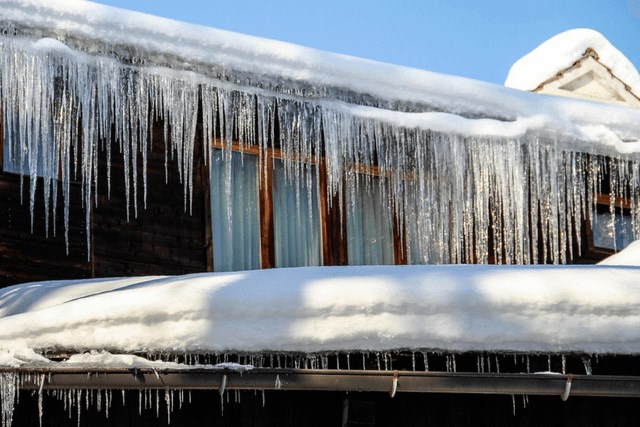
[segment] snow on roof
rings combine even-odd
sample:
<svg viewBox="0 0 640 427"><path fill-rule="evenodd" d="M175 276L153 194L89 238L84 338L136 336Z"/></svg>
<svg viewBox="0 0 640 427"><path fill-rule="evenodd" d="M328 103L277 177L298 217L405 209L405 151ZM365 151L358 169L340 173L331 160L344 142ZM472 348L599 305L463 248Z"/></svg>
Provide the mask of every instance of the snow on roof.
<svg viewBox="0 0 640 427"><path fill-rule="evenodd" d="M609 257L598 263L600 265L619 265L636 266L640 266L640 240L637 240L628 245L625 249Z"/></svg>
<svg viewBox="0 0 640 427"><path fill-rule="evenodd" d="M390 266L275 269L228 273L210 273L185 276L33 283L14 286L0 290L0 350L31 348L38 350L69 351L106 350L120 352L234 353L295 352L417 350L458 352L467 351L558 353L640 354L640 267L603 266L517 266L443 265L439 266Z"/></svg>
<svg viewBox="0 0 640 427"><path fill-rule="evenodd" d="M503 120L542 116L553 119L554 127L605 124L622 140L640 139L636 124L640 121L640 113L614 107L607 108L573 100L554 100L510 90L502 86L461 77L450 76L407 67L382 63L290 44L172 20L85 1L52 0L44 3L39 0L0 0L0 25L33 37L53 37L76 49L91 53L128 55L145 64L167 66L176 69L194 71L249 86L256 85L274 90L296 91L296 85L303 85L305 97L340 99L353 103L420 112L440 111L473 118L496 118ZM404 116L392 116L395 122L408 121ZM415 122L416 118L410 117L408 122Z"/></svg>
<svg viewBox="0 0 640 427"><path fill-rule="evenodd" d="M540 84L553 77L559 72L571 66L584 55L587 49L591 48L597 53L600 62L609 68L614 75L630 86L632 93L640 95L640 75L634 65L600 33L594 30L581 28L563 32L551 38L517 61L511 68L505 82L505 86L528 91L536 89Z"/></svg>

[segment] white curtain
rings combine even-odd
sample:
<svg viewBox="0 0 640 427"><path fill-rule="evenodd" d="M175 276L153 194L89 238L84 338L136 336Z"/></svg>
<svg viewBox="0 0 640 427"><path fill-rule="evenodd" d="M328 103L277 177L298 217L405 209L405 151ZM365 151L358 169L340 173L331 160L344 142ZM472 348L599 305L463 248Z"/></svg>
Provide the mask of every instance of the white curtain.
<svg viewBox="0 0 640 427"><path fill-rule="evenodd" d="M347 191L347 227L348 261L350 265L373 265L394 264L392 224L389 211L380 191L378 178L371 178L370 183L361 182L351 191Z"/></svg>
<svg viewBox="0 0 640 427"><path fill-rule="evenodd" d="M213 149L212 153L211 168L211 211L213 242L214 271L234 271L260 268L260 242L258 198L257 160L255 156Z"/></svg>
<svg viewBox="0 0 640 427"><path fill-rule="evenodd" d="M317 179L314 168L307 170L301 167L292 169L289 174L297 173L301 175L293 183L291 177L286 173L283 161L275 160L272 179L272 187L274 226L275 262L277 267L316 266L322 265L320 226Z"/></svg>

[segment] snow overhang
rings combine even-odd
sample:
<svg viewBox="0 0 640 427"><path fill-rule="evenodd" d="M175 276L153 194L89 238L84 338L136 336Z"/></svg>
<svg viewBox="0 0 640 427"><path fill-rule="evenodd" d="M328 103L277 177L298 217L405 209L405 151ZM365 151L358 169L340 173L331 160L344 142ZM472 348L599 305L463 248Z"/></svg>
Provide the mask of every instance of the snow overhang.
<svg viewBox="0 0 640 427"><path fill-rule="evenodd" d="M503 121L509 121L543 115L578 125L583 124L605 123L614 126L621 140L640 139L637 128L629 123L638 123L638 113L631 121L624 109L609 113L589 103L578 103L550 101L538 96L508 89L494 84L331 53L286 43L181 22L89 2L70 2L55 0L44 4L36 0L5 0L0 3L0 26L7 35L39 39L45 37L56 39L76 50L90 54L114 58L128 65L168 68L175 71L187 71L248 88L258 88L284 95L301 96L309 100L337 100L389 110L411 112L445 112L468 118L487 118Z"/></svg>

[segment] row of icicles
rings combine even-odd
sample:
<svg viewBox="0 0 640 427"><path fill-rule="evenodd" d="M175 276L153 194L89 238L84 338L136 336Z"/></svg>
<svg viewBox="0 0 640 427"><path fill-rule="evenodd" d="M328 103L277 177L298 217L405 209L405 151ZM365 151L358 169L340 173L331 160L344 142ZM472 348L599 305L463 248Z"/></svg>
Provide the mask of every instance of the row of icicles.
<svg viewBox="0 0 640 427"><path fill-rule="evenodd" d="M91 204L98 205L98 174L106 174L110 183L112 148L123 154L127 218L146 206L148 156L154 121L162 121L166 171L168 161L176 161L184 190L184 209L191 209L195 144L202 144L207 163L213 140L228 151L232 144L282 150L287 178L308 192L326 191L330 202L335 195L343 207L346 193L360 187L379 186L387 215L397 222L410 263L496 262L509 264L564 263L579 255L583 222L593 213L596 197L606 179L612 205L623 198L629 200L635 235L640 235L637 222L640 164L623 157L615 158L572 152L569 143L534 134L518 138L482 138L406 128L353 114L326 101L314 101L231 84L190 73L128 65L104 57L35 51L26 39L4 37L0 39L0 95L4 118L5 154L18 172L29 177L29 203L33 222L36 193L43 192L46 231L55 230L58 199L62 200L65 238L68 243L71 181L81 181L88 248L91 243ZM321 169L301 160L323 157L326 168L326 188L309 185L311 174L319 174ZM100 158L106 162L106 170L99 170Z"/></svg>

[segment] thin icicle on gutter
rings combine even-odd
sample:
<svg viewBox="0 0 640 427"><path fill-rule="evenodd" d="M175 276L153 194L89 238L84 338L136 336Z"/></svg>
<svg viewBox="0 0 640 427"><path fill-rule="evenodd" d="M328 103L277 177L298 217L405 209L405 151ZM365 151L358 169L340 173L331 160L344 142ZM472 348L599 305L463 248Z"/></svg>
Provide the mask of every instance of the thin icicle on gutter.
<svg viewBox="0 0 640 427"><path fill-rule="evenodd" d="M487 262L490 256L505 263L564 262L576 255L570 243L577 234L605 175L610 180L612 201L623 196L630 199L636 236L638 203L640 111L581 102L550 100L484 83L371 62L213 30L205 31L218 39L204 41L199 28L180 23L182 41L190 41L181 57L170 34L161 35L155 26L157 18L121 11L109 16L113 9L84 2L46 6L26 1L0 2L6 33L0 40L0 94L9 156L28 165L30 206L33 214L38 183L35 176L43 176L47 227L60 197L64 204L65 237L68 232L71 180L81 181L87 228L87 245L90 245L90 205L97 203L97 174L110 174L113 139L123 156L126 199L132 201L123 214L135 216L146 200L146 166L153 120L163 120L167 159L175 159L184 188L185 209L190 209L195 144L202 144L206 156L212 140L219 139L226 148L233 142L265 148L278 147L292 156L284 161L293 182L307 179L307 168L291 158L326 157L328 196L339 196L359 185L371 185L371 176L351 173L354 168L375 166L386 179L379 180L389 216L407 229L408 259L420 263ZM106 160L107 171L97 170L101 158ZM196 131L201 110L202 132ZM58 195L57 179L61 180L62 196ZM132 30L125 41L121 35ZM143 195L137 193L141 180Z"/></svg>

